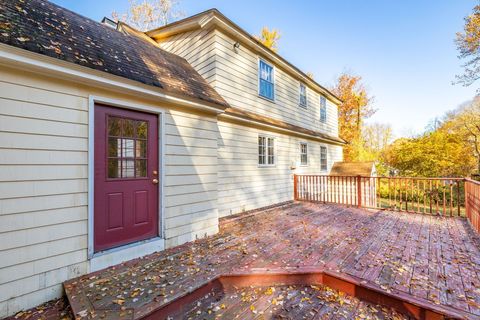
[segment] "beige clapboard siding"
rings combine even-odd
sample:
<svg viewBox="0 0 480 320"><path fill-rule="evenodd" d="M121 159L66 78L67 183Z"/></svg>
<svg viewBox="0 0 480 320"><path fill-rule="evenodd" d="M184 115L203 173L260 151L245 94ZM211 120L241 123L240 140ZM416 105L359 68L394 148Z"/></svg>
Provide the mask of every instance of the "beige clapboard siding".
<svg viewBox="0 0 480 320"><path fill-rule="evenodd" d="M217 193L218 187L217 166L218 168L217 145L218 129L216 117L212 116L187 114L179 111L172 111L166 116L165 137L166 141L165 158L165 180L164 184L165 200L165 235L167 246L178 244L185 239L191 240L211 233L218 225ZM181 154L177 150L182 150Z"/></svg>
<svg viewBox="0 0 480 320"><path fill-rule="evenodd" d="M71 88L57 81L17 72L3 68L0 72L0 293L0 317L58 296L61 292L61 282L72 276L81 274L87 271L86 256L87 240L87 146L88 128L87 97L78 95L78 87Z"/></svg>
<svg viewBox="0 0 480 320"><path fill-rule="evenodd" d="M219 167L218 176L219 182L218 195L219 215L223 216L270 205L280 202L293 200L293 174L326 174L330 169L334 161L342 160L341 147L323 144L317 141L301 139L283 134L270 132L224 121L219 121ZM258 149L258 135L274 136L275 140L276 154L276 165L271 167L259 167L257 163ZM327 147L328 159L328 171L323 173L320 169L320 148L323 145ZM300 142L306 142L308 146L308 152L309 162L308 166L300 166ZM243 146L242 151L238 153L239 145ZM296 170L290 170L291 165L296 166Z"/></svg>

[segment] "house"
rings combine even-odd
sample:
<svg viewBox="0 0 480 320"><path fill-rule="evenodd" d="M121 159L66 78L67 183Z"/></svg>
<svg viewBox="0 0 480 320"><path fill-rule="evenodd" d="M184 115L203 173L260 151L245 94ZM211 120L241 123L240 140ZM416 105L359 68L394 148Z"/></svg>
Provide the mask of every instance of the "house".
<svg viewBox="0 0 480 320"><path fill-rule="evenodd" d="M334 163L330 172L330 176L343 177L357 177L359 176L364 177L360 180L361 200L362 205L366 207L376 207L377 201L377 178L376 180L377 174L374 161L352 162L339 161ZM340 199L344 199L357 196L358 189L356 185L358 181L354 183L349 183L345 181L340 181L340 186L337 190L337 197Z"/></svg>
<svg viewBox="0 0 480 320"><path fill-rule="evenodd" d="M122 23L116 25L98 23L46 1L0 0L0 212L0 318L60 296L63 281L131 259L216 233L220 217L293 200L293 173L328 173L334 162L341 161L343 140L338 137L337 107L339 99L284 59L266 48L215 9L146 33L139 32Z"/></svg>

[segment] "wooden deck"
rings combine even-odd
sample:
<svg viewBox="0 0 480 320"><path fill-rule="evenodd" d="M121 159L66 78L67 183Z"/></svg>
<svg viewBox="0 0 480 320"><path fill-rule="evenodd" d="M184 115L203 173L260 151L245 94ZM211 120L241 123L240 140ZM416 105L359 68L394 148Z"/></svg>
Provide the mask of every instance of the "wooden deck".
<svg viewBox="0 0 480 320"><path fill-rule="evenodd" d="M295 268L307 266L321 266L334 271L354 276L389 293L401 293L429 300L432 304L448 306L470 313L472 319L480 317L480 240L472 231L466 219L360 209L308 203L298 203L288 207L278 208L239 219L222 220L221 231L216 236L183 245L70 281L65 284L67 294L76 315L92 318L107 318L115 313L125 318L139 317L151 308L157 307L185 294L216 275L233 271L242 272L263 268Z"/></svg>

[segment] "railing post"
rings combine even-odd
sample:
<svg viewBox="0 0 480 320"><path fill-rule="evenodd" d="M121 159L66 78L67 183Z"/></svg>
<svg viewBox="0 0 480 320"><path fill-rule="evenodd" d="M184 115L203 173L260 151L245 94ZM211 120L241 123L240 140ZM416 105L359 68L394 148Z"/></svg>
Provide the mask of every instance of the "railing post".
<svg viewBox="0 0 480 320"><path fill-rule="evenodd" d="M467 190L469 186L468 180L466 179L464 179L464 192L465 210L465 216L468 218L470 218L469 211L468 198L469 194L469 190ZM458 205L460 208L460 199L458 199L459 204Z"/></svg>
<svg viewBox="0 0 480 320"><path fill-rule="evenodd" d="M362 199L361 176L357 176L357 181L356 185L357 189L357 205L360 209L362 206Z"/></svg>
<svg viewBox="0 0 480 320"><path fill-rule="evenodd" d="M294 179L294 186L293 184L294 192L294 200L297 201L298 201L298 184L297 179L298 181L297 177L298 178L296 174L293 175Z"/></svg>

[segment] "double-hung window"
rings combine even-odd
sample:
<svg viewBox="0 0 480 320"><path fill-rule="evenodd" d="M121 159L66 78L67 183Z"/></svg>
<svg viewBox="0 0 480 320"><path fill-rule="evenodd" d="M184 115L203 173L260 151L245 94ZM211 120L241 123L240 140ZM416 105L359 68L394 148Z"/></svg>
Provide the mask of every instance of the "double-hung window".
<svg viewBox="0 0 480 320"><path fill-rule="evenodd" d="M320 167L321 171L326 171L327 169L327 147L323 146L321 146L320 149Z"/></svg>
<svg viewBox="0 0 480 320"><path fill-rule="evenodd" d="M270 100L274 100L274 67L259 59L259 95Z"/></svg>
<svg viewBox="0 0 480 320"><path fill-rule="evenodd" d="M308 147L307 143L300 143L300 165L305 166L309 165L308 164Z"/></svg>
<svg viewBox="0 0 480 320"><path fill-rule="evenodd" d="M274 138L270 137L263 136L259 136L258 139L258 164L261 166L271 166L275 164L275 157L274 153L275 151L274 142Z"/></svg>
<svg viewBox="0 0 480 320"><path fill-rule="evenodd" d="M302 83L300 83L299 92L299 105L302 107L307 107L307 97L306 86Z"/></svg>
<svg viewBox="0 0 480 320"><path fill-rule="evenodd" d="M326 123L327 121L327 112L326 99L324 96L320 96L320 122L322 123Z"/></svg>

